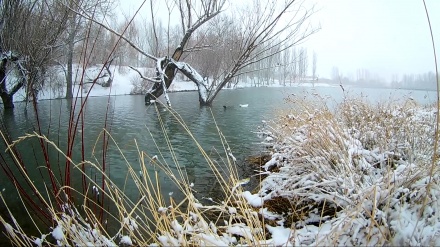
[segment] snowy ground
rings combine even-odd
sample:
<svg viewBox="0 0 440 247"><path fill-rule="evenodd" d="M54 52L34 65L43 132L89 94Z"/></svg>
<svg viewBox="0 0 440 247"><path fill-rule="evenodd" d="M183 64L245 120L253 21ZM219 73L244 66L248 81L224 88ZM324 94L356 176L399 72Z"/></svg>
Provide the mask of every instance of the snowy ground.
<svg viewBox="0 0 440 247"><path fill-rule="evenodd" d="M82 89L79 85L79 81L81 81L82 71L80 68L76 70L77 78L73 93L74 96L83 94L84 97L88 92L90 90L89 96L94 97L98 96L121 95L125 95L132 94L136 84L139 85L142 80L137 72L127 66L111 66L111 70L113 74L113 82L111 87L103 87L97 84L92 87L90 83L85 83ZM54 69L49 77L45 87L40 92L38 98L40 100L61 98L65 97L66 86L64 82L65 81L63 71L58 69ZM179 79L175 79L169 89L169 92L186 91L193 91L198 89L193 82ZM102 67L98 66L87 68L83 81L87 82L93 80L99 73ZM311 86L335 86L322 83L296 83L291 85L304 87ZM235 88L251 87L255 85L249 80L245 81L241 81L233 87ZM24 101L24 90L20 90L14 97L14 101ZM152 69L140 68L136 68L144 74L153 74ZM276 82L268 86L272 87L283 87Z"/></svg>
<svg viewBox="0 0 440 247"><path fill-rule="evenodd" d="M104 96L126 95L133 94L133 90L136 84L140 84L142 80L140 78L139 73L126 66L121 67L117 66L111 66L111 70L113 74L113 81L111 87L103 87L97 83L92 87L92 83L86 83L93 80L99 74L101 67L97 66L98 67L87 68L83 81L86 82L82 88L79 84L81 80L82 70L78 68L76 82L74 86L73 95L84 96L90 91L89 96L91 97ZM38 98L40 100L61 98L65 97L66 88L62 71L54 71L42 91L40 91ZM181 91L196 90L195 84L189 81L175 80L168 91ZM24 91L22 90L17 93L13 101L22 101L24 98ZM141 72L146 73L151 72L147 69L141 68L136 68ZM101 82L108 78L108 76L98 80Z"/></svg>
<svg viewBox="0 0 440 247"><path fill-rule="evenodd" d="M434 127L436 109L420 107L409 101L398 105L384 104L376 108L352 99L342 105L334 117L324 109L307 107L287 113L280 121L271 123L262 132L265 141L273 147L272 159L263 166L262 174L269 175L262 181L260 190L255 195L246 190L243 195L251 206L259 209L267 219L276 219L278 226L267 227L275 238L273 242L283 246L302 245L372 246L376 245L411 246L440 246L440 196L438 162L432 163ZM279 198L286 198L293 205L282 214L269 211ZM285 223L293 215L296 220Z"/></svg>

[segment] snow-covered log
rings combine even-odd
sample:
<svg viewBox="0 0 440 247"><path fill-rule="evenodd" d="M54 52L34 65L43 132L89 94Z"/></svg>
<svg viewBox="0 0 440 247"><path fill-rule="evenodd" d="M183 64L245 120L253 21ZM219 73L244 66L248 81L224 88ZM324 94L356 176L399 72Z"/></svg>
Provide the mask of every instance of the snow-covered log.
<svg viewBox="0 0 440 247"><path fill-rule="evenodd" d="M108 77L107 81L102 84L102 87L110 87L113 81L113 76L111 71L110 68L111 63L115 60L114 59L113 57L112 59L104 64L104 68L106 71L108 75Z"/></svg>

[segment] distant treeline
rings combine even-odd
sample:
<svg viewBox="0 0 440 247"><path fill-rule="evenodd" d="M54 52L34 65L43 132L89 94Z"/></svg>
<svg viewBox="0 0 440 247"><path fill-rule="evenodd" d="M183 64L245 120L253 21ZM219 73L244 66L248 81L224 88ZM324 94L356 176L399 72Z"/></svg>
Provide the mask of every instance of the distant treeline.
<svg viewBox="0 0 440 247"><path fill-rule="evenodd" d="M399 80L395 80L394 77L391 83L391 86L397 88L419 89L428 90L436 90L436 77L435 73L431 72L429 72L421 74L406 74Z"/></svg>
<svg viewBox="0 0 440 247"><path fill-rule="evenodd" d="M381 77L374 73L372 73L366 69L360 69L356 71L355 77L352 75L346 76L341 73L337 67L333 67L332 72L332 78L327 82L334 83L339 83L359 86L366 87L382 87L401 88L406 89L429 90L436 90L436 77L435 73L431 71L429 72L418 74L405 74L402 76L396 75L398 74L393 75L390 82Z"/></svg>

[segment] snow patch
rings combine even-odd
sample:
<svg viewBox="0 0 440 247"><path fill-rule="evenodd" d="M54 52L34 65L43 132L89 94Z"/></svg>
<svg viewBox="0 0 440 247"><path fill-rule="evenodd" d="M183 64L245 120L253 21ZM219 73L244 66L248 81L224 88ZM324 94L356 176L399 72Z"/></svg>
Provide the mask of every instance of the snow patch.
<svg viewBox="0 0 440 247"><path fill-rule="evenodd" d="M63 229L61 225L58 225L57 227L53 229L52 234L52 235L55 239L60 241L64 239L64 234Z"/></svg>
<svg viewBox="0 0 440 247"><path fill-rule="evenodd" d="M125 244L131 246L133 245L133 243L130 237L128 236L122 236L120 242L120 244Z"/></svg>
<svg viewBox="0 0 440 247"><path fill-rule="evenodd" d="M262 207L264 202L263 198L256 194L252 194L252 193L248 191L244 191L242 194L242 195L247 201L251 206L256 207Z"/></svg>

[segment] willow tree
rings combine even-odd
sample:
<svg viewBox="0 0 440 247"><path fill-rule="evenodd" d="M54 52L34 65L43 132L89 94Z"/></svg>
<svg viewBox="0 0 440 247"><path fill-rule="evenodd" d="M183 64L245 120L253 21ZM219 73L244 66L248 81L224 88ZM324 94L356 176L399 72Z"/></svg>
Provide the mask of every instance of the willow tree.
<svg viewBox="0 0 440 247"><path fill-rule="evenodd" d="M112 11L111 7L114 3L114 0L70 0L63 3L61 1L63 8L67 11L68 15L66 19L67 22L65 43L66 57L65 55L66 63L65 73L66 77L66 93L65 97L69 99L73 97L74 71L73 67L75 54L75 49L77 44L83 48L88 48L92 50L86 51L82 50L81 55L93 53L93 50L97 50L93 44L84 44L84 42L96 42L97 37L92 37L93 33L98 33L100 31L92 33L93 27L82 18L82 16L77 13L80 11L87 13L94 16L94 18L101 18L108 17Z"/></svg>
<svg viewBox="0 0 440 247"><path fill-rule="evenodd" d="M224 54L229 52L224 68L220 75L214 78L209 75L202 75L188 63L180 61L181 53L185 51L185 46L189 37L185 37L172 56L158 59L157 67L158 75L155 83L146 95L146 104L163 94L171 84L176 72L180 71L197 85L200 105L211 105L218 94L230 81L236 77L249 72L249 67L255 63L259 63L297 45L318 30L309 25L307 20L313 13L313 9L307 9L300 2L293 0L274 3L266 1L252 1L251 5L243 7L232 14L234 22L225 23L236 38L234 42L229 42L224 49ZM187 9L179 8L183 26L191 20L192 1L186 1ZM217 44L211 44L214 48ZM218 60L220 57L212 57Z"/></svg>
<svg viewBox="0 0 440 247"><path fill-rule="evenodd" d="M19 90L24 88L26 93L26 98L31 97L36 97L38 91L44 83L44 79L47 68L53 63L58 51L60 50L60 40L66 24L67 11L61 11L61 4L54 0L2 0L0 4L1 25L0 30L0 94L5 109L14 108L13 97Z"/></svg>
<svg viewBox="0 0 440 247"><path fill-rule="evenodd" d="M120 33L102 23L95 21L123 39L142 54L154 61L156 69L156 77L148 78L139 73L142 78L153 83L145 96L145 104L150 104L163 94L167 102L170 106L170 101L167 94L167 90L173 82L177 72L181 72L197 85L200 105L211 105L221 89L237 77L250 72L252 65L259 63L281 53L285 50L293 47L303 41L318 30L309 25L308 20L313 13L313 8L308 9L300 2L294 0L280 1L251 1L250 6L242 6L231 13L223 13L231 16L230 21L224 23L234 38L234 42L222 45L223 52L219 55L210 57L215 60L223 59L222 71L216 76L200 74L194 66L182 59L185 53L191 53L195 50L191 41L195 33L211 20L215 20L224 10L226 0L178 0L174 1L165 1L170 16L177 11L180 20L181 34L180 41L172 52L161 57L152 55L142 50L133 42ZM211 44L203 44L199 47L219 48L219 42ZM153 29L157 28L154 24L156 18L152 15ZM171 4L175 8L170 8Z"/></svg>

